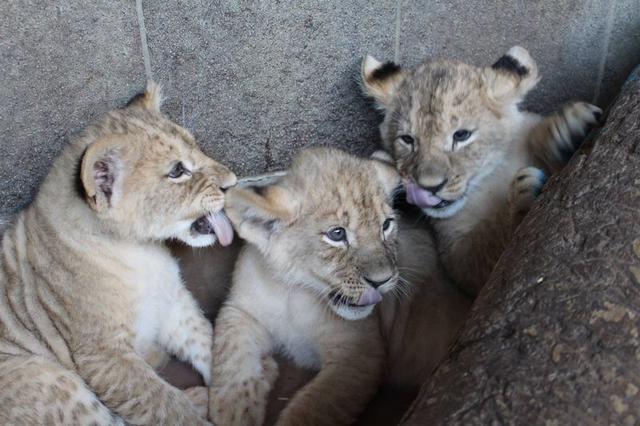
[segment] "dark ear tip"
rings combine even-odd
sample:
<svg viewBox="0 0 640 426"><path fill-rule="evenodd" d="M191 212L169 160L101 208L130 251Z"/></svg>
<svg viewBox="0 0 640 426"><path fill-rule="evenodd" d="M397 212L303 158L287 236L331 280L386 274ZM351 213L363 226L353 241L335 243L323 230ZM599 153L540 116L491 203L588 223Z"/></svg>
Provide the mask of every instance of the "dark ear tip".
<svg viewBox="0 0 640 426"><path fill-rule="evenodd" d="M264 185L259 185L261 186L254 186L250 187L251 190L258 195L262 196L263 197L265 196L268 189L268 186Z"/></svg>
<svg viewBox="0 0 640 426"><path fill-rule="evenodd" d="M523 65L517 60L513 57L507 54L498 59L491 67L495 70L502 70L506 71L510 73L514 73L521 77L526 77L529 73L529 69Z"/></svg>
<svg viewBox="0 0 640 426"><path fill-rule="evenodd" d="M374 71L371 75L371 79L376 80L383 80L387 78L396 74L401 71L401 67L397 64L391 61L388 61Z"/></svg>
<svg viewBox="0 0 640 426"><path fill-rule="evenodd" d="M125 107L129 107L134 104L140 102L142 102L147 93L144 92L140 92L136 94L126 103Z"/></svg>

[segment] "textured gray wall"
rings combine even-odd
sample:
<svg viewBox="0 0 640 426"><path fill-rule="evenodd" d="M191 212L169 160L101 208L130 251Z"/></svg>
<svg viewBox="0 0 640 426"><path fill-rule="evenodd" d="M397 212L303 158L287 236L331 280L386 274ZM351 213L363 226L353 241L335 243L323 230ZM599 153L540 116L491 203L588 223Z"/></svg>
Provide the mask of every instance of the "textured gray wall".
<svg viewBox="0 0 640 426"><path fill-rule="evenodd" d="M487 65L514 44L526 46L538 61L544 78L528 104L536 110L547 111L574 97L607 105L632 66L640 61L640 6L637 0L597 0L431 1L293 0L253 1L142 1L138 9L134 0L93 1L71 0L4 0L0 5L0 215L11 214L28 203L51 162L67 138L99 114L119 105L141 88L150 75L165 86L166 113L195 132L207 152L244 175L286 166L291 154L301 147L313 144L339 145L357 153L370 153L377 141L377 116L361 96L356 80L360 58L366 53L412 66L428 57L445 56Z"/></svg>

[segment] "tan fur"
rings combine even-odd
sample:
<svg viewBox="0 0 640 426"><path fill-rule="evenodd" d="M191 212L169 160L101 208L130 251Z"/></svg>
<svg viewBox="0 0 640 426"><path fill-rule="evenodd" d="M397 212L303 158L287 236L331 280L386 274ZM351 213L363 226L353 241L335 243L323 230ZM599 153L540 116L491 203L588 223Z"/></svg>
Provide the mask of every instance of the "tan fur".
<svg viewBox="0 0 640 426"><path fill-rule="evenodd" d="M459 286L471 294L476 294L484 283L522 216L529 209L547 174L558 170L567 160L589 128L597 121L600 111L597 107L583 103L570 104L558 113L547 118L520 110L517 106L540 79L535 62L524 48L514 47L491 67L481 68L454 61L438 60L427 62L412 70L404 70L395 65L384 65L368 56L363 63L362 76L364 89L386 113L380 128L384 148L392 157L406 183L413 182L452 204L436 209L423 204L423 212L432 217L442 259L447 270ZM474 131L468 140L454 144L454 132L464 129ZM401 136L411 136L415 142L409 145Z"/></svg>
<svg viewBox="0 0 640 426"><path fill-rule="evenodd" d="M171 122L158 112L160 89L151 83L145 93L135 98L128 107L112 111L64 148L30 207L19 215L3 236L0 259L0 424L206 424L186 395L160 378L150 364L161 364L167 352L192 364L209 383L213 330L182 283L176 262L161 241L173 237L193 241L188 226L200 216L221 210L225 197L220 188L235 184L235 177L228 169L205 156L187 131ZM173 182L167 175L177 160L189 165L192 177ZM198 236L196 243L215 242L213 236Z"/></svg>
<svg viewBox="0 0 640 426"><path fill-rule="evenodd" d="M296 393L279 417L279 425L332 425L351 424L362 411L388 372L387 381L416 390L445 354L463 320L469 303L441 276L428 232L404 224L391 207L392 194L399 180L392 168L377 161L355 158L335 149L312 149L299 154L286 177L272 185L260 188L235 188L229 191L226 209L240 236L248 241L237 262L231 294L217 317L214 338L213 382L210 395L209 414L214 423L228 425L258 425L263 423L268 395L277 376L274 352L289 356L297 365L320 372ZM341 294L340 304L356 301L368 286L362 276L392 276L391 280L378 288L384 291L383 302L373 309L363 308L357 313L340 310L332 300ZM325 240L325 232L335 226L344 226L349 242L341 246L334 246ZM385 234L381 228L386 218L396 218L393 227Z"/></svg>

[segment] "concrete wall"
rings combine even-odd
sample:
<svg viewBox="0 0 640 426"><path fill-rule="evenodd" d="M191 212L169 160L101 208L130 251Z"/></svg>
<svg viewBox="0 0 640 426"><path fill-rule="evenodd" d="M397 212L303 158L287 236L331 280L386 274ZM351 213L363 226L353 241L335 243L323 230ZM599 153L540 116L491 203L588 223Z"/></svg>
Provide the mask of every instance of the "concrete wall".
<svg viewBox="0 0 640 426"><path fill-rule="evenodd" d="M4 0L0 5L0 215L11 214L27 204L65 140L99 114L121 104L142 87L149 76L165 85L165 112L197 134L206 152L233 167L241 176L284 167L296 149L313 144L339 145L357 153L369 153L377 142L377 116L360 94L356 79L361 57L368 52L381 59L394 59L405 65L414 65L428 57L445 56L487 65L516 43L527 47L538 61L544 78L527 104L534 109L547 112L562 102L576 97L606 106L632 67L640 61L640 5L637 0L543 0L485 1L481 0L419 1L409 0L371 1L287 0L161 1Z"/></svg>

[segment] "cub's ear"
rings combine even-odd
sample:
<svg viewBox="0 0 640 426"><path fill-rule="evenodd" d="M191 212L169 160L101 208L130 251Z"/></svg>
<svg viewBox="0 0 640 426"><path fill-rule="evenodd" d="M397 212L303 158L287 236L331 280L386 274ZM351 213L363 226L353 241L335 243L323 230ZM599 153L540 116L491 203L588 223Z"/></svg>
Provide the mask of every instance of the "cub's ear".
<svg viewBox="0 0 640 426"><path fill-rule="evenodd" d="M292 195L290 191L276 184L246 186L241 184L228 190L225 197L225 210L239 235L244 239L260 246L268 241L271 235L277 232L289 223L295 218L298 207L297 199Z"/></svg>
<svg viewBox="0 0 640 426"><path fill-rule="evenodd" d="M99 140L88 146L85 152L81 163L80 176L85 195L86 200L91 208L100 213L104 212L116 205L121 196L122 190L122 183L124 175L124 163L122 159L122 152L119 142L114 138L108 137L103 139Z"/></svg>
<svg viewBox="0 0 640 426"><path fill-rule="evenodd" d="M139 107L159 112L163 100L161 90L161 86L152 81L149 81L145 91L137 94L127 102L126 107Z"/></svg>
<svg viewBox="0 0 640 426"><path fill-rule="evenodd" d="M405 71L398 65L392 62L381 63L368 54L362 61L361 70L361 79L363 90L366 95L375 99L378 107L383 110L390 106L400 84L405 79Z"/></svg>
<svg viewBox="0 0 640 426"><path fill-rule="evenodd" d="M401 177L392 163L386 161L377 157L372 157L371 162L373 164L377 177L383 188L385 193L389 197L390 205L397 192L401 188L402 182Z"/></svg>
<svg viewBox="0 0 640 426"><path fill-rule="evenodd" d="M514 46L490 67L485 68L484 76L490 96L499 102L510 103L517 103L521 102L526 94L537 85L540 79L537 65L527 50L519 46Z"/></svg>

